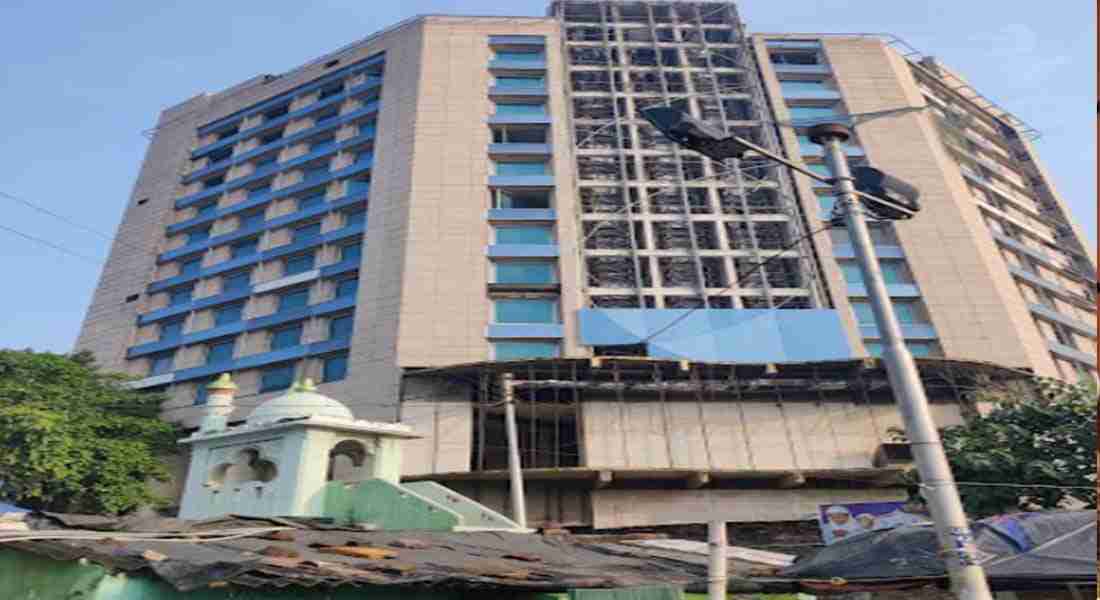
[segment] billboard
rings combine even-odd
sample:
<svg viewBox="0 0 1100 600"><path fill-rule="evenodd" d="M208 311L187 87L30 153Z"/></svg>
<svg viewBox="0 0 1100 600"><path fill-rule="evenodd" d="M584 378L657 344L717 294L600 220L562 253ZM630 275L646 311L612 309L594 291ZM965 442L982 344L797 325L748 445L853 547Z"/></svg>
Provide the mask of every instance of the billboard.
<svg viewBox="0 0 1100 600"><path fill-rule="evenodd" d="M864 503L832 504L819 506L819 522L823 539L826 545L864 533L918 523L932 522L925 506L919 502L868 502Z"/></svg>

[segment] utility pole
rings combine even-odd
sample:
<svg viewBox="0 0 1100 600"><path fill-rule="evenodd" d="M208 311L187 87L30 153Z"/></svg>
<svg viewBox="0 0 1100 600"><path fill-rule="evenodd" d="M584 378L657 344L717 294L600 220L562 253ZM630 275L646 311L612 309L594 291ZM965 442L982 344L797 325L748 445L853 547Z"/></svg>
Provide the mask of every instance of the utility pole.
<svg viewBox="0 0 1100 600"><path fill-rule="evenodd" d="M708 522L708 596L708 600L726 600L728 585L728 565L727 552L728 546L726 521L713 520Z"/></svg>
<svg viewBox="0 0 1100 600"><path fill-rule="evenodd" d="M851 138L848 127L841 124L820 124L809 129L810 140L825 147L827 162L833 174L833 187L838 203L843 209L848 230L884 347L882 359L904 423L921 480L927 490L926 495L954 592L962 600L993 600L982 568L977 563L975 545L941 441L913 358L906 345L884 281L865 218L863 203L857 197L855 184L841 144Z"/></svg>
<svg viewBox="0 0 1100 600"><path fill-rule="evenodd" d="M506 373L501 376L501 382L503 390L508 451L508 462L511 488L510 490L513 520L517 522L521 528L527 529L526 507L524 488L518 443L518 432L516 422L516 414L514 400L514 385L512 373Z"/></svg>

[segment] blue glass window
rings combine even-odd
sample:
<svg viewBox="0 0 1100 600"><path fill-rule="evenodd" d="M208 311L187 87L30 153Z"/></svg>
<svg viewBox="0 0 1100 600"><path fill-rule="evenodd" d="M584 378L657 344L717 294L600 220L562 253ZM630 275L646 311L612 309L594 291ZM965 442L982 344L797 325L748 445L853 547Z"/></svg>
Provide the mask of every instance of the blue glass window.
<svg viewBox="0 0 1100 600"><path fill-rule="evenodd" d="M347 181L347 189L346 196L353 196L368 193L370 188L370 179L360 179L351 179Z"/></svg>
<svg viewBox="0 0 1100 600"><path fill-rule="evenodd" d="M373 137L376 132L376 123L373 121L372 121L359 125L358 132L360 136L369 136Z"/></svg>
<svg viewBox="0 0 1100 600"><path fill-rule="evenodd" d="M197 207L196 213L195 217L205 217L213 214L217 208L217 204L214 202L210 203L207 203Z"/></svg>
<svg viewBox="0 0 1100 600"><path fill-rule="evenodd" d="M188 276L197 275L201 269L202 259L200 258L191 258L180 263L179 271L179 275L184 276Z"/></svg>
<svg viewBox="0 0 1100 600"><path fill-rule="evenodd" d="M525 299L499 299L494 301L495 323L554 323L558 322L557 313L557 302L552 299L538 299L529 298Z"/></svg>
<svg viewBox="0 0 1100 600"><path fill-rule="evenodd" d="M557 357L559 353L559 344L555 342L521 341L501 341L493 343L494 359L499 360L514 360Z"/></svg>
<svg viewBox="0 0 1100 600"><path fill-rule="evenodd" d="M553 236L550 228L541 226L515 226L513 227L500 227L496 228L496 244L553 244Z"/></svg>
<svg viewBox="0 0 1100 600"><path fill-rule="evenodd" d="M351 296L352 297L356 294L358 286L358 278L352 279L345 279L338 282L336 289L336 297L339 298L347 297Z"/></svg>
<svg viewBox="0 0 1100 600"><path fill-rule="evenodd" d="M240 229L262 226L265 221L265 215L263 211L243 215L240 217L239 226Z"/></svg>
<svg viewBox="0 0 1100 600"><path fill-rule="evenodd" d="M163 341L175 339L179 338L182 334L184 321L180 319L162 322L159 327L159 339Z"/></svg>
<svg viewBox="0 0 1100 600"><path fill-rule="evenodd" d="M314 121L315 125L319 125L325 123L334 119L338 116L338 110L332 110L316 115Z"/></svg>
<svg viewBox="0 0 1100 600"><path fill-rule="evenodd" d="M832 177L832 173L826 164L817 163L815 164L810 164L806 165L807 169L825 177ZM819 185L816 181L814 185Z"/></svg>
<svg viewBox="0 0 1100 600"><path fill-rule="evenodd" d="M495 77L495 85L500 88L513 89L543 88L545 82L543 77L502 76Z"/></svg>
<svg viewBox="0 0 1100 600"><path fill-rule="evenodd" d="M869 356L877 357L881 357L883 354L883 344L880 342L866 341L865 339L864 345Z"/></svg>
<svg viewBox="0 0 1100 600"><path fill-rule="evenodd" d="M844 276L845 282L853 284L863 284L863 275L860 266L855 261L841 261L839 264Z"/></svg>
<svg viewBox="0 0 1100 600"><path fill-rule="evenodd" d="M223 277L222 282L222 292L241 291L247 289L250 284L250 279L251 273L246 271L229 274Z"/></svg>
<svg viewBox="0 0 1100 600"><path fill-rule="evenodd" d="M277 330L272 333L271 342L271 350L273 351L301 345L302 325L298 324L293 326Z"/></svg>
<svg viewBox="0 0 1100 600"><path fill-rule="evenodd" d="M254 198L258 198L268 194L271 190L270 184L249 188L247 192L247 197L251 199Z"/></svg>
<svg viewBox="0 0 1100 600"><path fill-rule="evenodd" d="M537 175L545 175L549 172L547 163L543 162L509 162L495 161L495 169L497 175L512 176Z"/></svg>
<svg viewBox="0 0 1100 600"><path fill-rule="evenodd" d="M309 253L288 258L285 262L284 276L289 276L305 272L314 268L314 253Z"/></svg>
<svg viewBox="0 0 1100 600"><path fill-rule="evenodd" d="M893 300L894 311L898 319L901 324L920 324L926 321L918 302L914 300Z"/></svg>
<svg viewBox="0 0 1100 600"><path fill-rule="evenodd" d="M285 103L275 107L274 107L266 111L263 116L265 122L271 121L283 117L289 113L290 103Z"/></svg>
<svg viewBox="0 0 1100 600"><path fill-rule="evenodd" d="M818 201L821 211L821 218L828 218L832 213L836 200L834 196L828 195L817 195Z"/></svg>
<svg viewBox="0 0 1100 600"><path fill-rule="evenodd" d="M181 288L175 288L169 292L169 305L173 306L185 304L191 301L193 289L192 287L183 287Z"/></svg>
<svg viewBox="0 0 1100 600"><path fill-rule="evenodd" d="M332 318L329 323L329 339L347 339L351 337L353 325L353 315L344 315L338 317Z"/></svg>
<svg viewBox="0 0 1100 600"><path fill-rule="evenodd" d="M208 399L208 391L207 386L214 380L210 379L198 381L195 385L194 405L205 405Z"/></svg>
<svg viewBox="0 0 1100 600"><path fill-rule="evenodd" d="M913 280L905 262L900 260L881 260L880 265L884 279L886 284L911 284Z"/></svg>
<svg viewBox="0 0 1100 600"><path fill-rule="evenodd" d="M254 255L258 252L259 241L256 237L235 242L230 247L231 258L237 258Z"/></svg>
<svg viewBox="0 0 1100 600"><path fill-rule="evenodd" d="M498 190L496 193L496 201L494 207L504 209L547 209L551 208L551 193L547 190L524 190L520 191L506 190Z"/></svg>
<svg viewBox="0 0 1100 600"><path fill-rule="evenodd" d="M814 81L790 80L781 80L780 83L781 90L785 93L803 94L808 93L834 91L827 85L825 81L818 80Z"/></svg>
<svg viewBox="0 0 1100 600"><path fill-rule="evenodd" d="M935 354L935 344L931 342L906 341L906 345L911 354L915 357L927 357Z"/></svg>
<svg viewBox="0 0 1100 600"><path fill-rule="evenodd" d="M296 226L293 231L293 241L296 242L319 237L321 233L321 222L316 222L308 223Z"/></svg>
<svg viewBox="0 0 1100 600"><path fill-rule="evenodd" d="M873 325L876 323L871 306L867 301L851 301L851 305L856 317L857 322L862 325Z"/></svg>
<svg viewBox="0 0 1100 600"><path fill-rule="evenodd" d="M323 87L319 95L319 100L323 100L340 94L344 89L344 82L340 82L330 84Z"/></svg>
<svg viewBox="0 0 1100 600"><path fill-rule="evenodd" d="M547 116L545 104L517 103L506 103L498 102L496 105L496 110L495 114L501 116L512 116L516 117L533 116Z"/></svg>
<svg viewBox="0 0 1100 600"><path fill-rule="evenodd" d="M522 62L540 62L544 60L544 55L540 52L503 51L497 51L494 57L498 60L504 60Z"/></svg>
<svg viewBox="0 0 1100 600"><path fill-rule="evenodd" d="M214 310L214 316L215 326L220 326L241 321L243 314L243 303L234 303L219 307Z"/></svg>
<svg viewBox="0 0 1100 600"><path fill-rule="evenodd" d="M173 369L174 353L164 353L151 356L149 360L149 375L153 376L165 374L171 372Z"/></svg>
<svg viewBox="0 0 1100 600"><path fill-rule="evenodd" d="M207 165L213 165L231 157L233 153L233 149L232 145L230 145L211 152L207 155L208 161Z"/></svg>
<svg viewBox="0 0 1100 600"><path fill-rule="evenodd" d="M360 210L349 211L345 213L345 227L348 227L365 224L367 219L367 212L363 209L358 209Z"/></svg>
<svg viewBox="0 0 1100 600"><path fill-rule="evenodd" d="M792 119L799 120L815 119L816 120L839 117L840 114L836 105L824 107L802 106L794 106L788 108Z"/></svg>
<svg viewBox="0 0 1100 600"><path fill-rule="evenodd" d="M316 166L304 170L303 181L315 181L328 176L330 172L329 167L326 163L322 165Z"/></svg>
<svg viewBox="0 0 1100 600"><path fill-rule="evenodd" d="M322 191L299 199L297 203L297 207L299 211L305 211L323 205L325 202L325 193Z"/></svg>
<svg viewBox="0 0 1100 600"><path fill-rule="evenodd" d="M313 141L310 145L310 152L316 152L334 146L336 142L335 137L330 135Z"/></svg>
<svg viewBox="0 0 1100 600"><path fill-rule="evenodd" d="M309 300L309 289L298 289L281 295L279 301L279 312L287 311L308 306Z"/></svg>
<svg viewBox="0 0 1100 600"><path fill-rule="evenodd" d="M802 135L797 136L801 154L806 155L821 155L824 151L823 146L818 145L811 141L808 136Z"/></svg>
<svg viewBox="0 0 1100 600"><path fill-rule="evenodd" d="M278 158L278 153L274 152L257 159L254 163L254 172L259 170L264 167L275 164ZM248 196L252 197L251 192Z"/></svg>
<svg viewBox="0 0 1100 600"><path fill-rule="evenodd" d="M211 228L209 226L192 230L187 233L187 244L189 245L207 240L210 236Z"/></svg>
<svg viewBox="0 0 1100 600"><path fill-rule="evenodd" d="M495 263L496 276L495 283L524 284L550 284L555 282L555 271L554 264L549 262L530 262L511 261Z"/></svg>
<svg viewBox="0 0 1100 600"><path fill-rule="evenodd" d="M224 175L220 175L208 179L203 182L203 189L210 189L222 185L225 181Z"/></svg>
<svg viewBox="0 0 1100 600"><path fill-rule="evenodd" d="M347 372L347 366L348 358L346 354L339 354L326 357L323 364L323 382L330 382L339 381L345 379Z"/></svg>
<svg viewBox="0 0 1100 600"><path fill-rule="evenodd" d="M230 362L233 357L235 342L234 338L210 344L207 349L206 360L206 364L209 365Z"/></svg>
<svg viewBox="0 0 1100 600"><path fill-rule="evenodd" d="M358 262L361 260L362 244L360 242L354 244L346 245L341 248L341 261Z"/></svg>
<svg viewBox="0 0 1100 600"><path fill-rule="evenodd" d="M282 139L284 133L284 129L278 129L267 133L260 137L259 142L261 146L270 144Z"/></svg>
<svg viewBox="0 0 1100 600"><path fill-rule="evenodd" d="M285 364L268 367L262 370L261 374L260 393L286 389L290 387L293 382L295 366L293 362Z"/></svg>

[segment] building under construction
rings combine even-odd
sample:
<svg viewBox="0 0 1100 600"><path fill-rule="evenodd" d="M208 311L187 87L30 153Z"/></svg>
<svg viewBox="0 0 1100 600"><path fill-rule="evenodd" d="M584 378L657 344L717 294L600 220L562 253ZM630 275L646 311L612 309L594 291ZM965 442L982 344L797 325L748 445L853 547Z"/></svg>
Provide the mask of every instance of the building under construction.
<svg viewBox="0 0 1100 600"><path fill-rule="evenodd" d="M260 74L222 91L199 94L161 113L78 341L103 368L134 375L134 387L166 393L163 418L193 428L202 420L208 382L227 371L240 386L234 420L306 376L365 419L405 421L424 436L406 463L409 478L440 479L491 505L504 506L502 403L509 396L518 402L533 521L608 527L677 522L715 513L731 521L803 519L821 502L901 498L891 427L898 424L880 364L881 340L846 230L830 225L831 191L752 155L720 164L674 146L639 116L647 106L671 105L828 176L820 147L807 140L806 127L828 120L850 123L849 161L869 163L919 187L927 210L905 223L872 223L871 234L907 345L917 357L941 425L969 415L969 393L988 382L1016 381L1030 373L1071 380L1095 376L1095 259L1036 154L1034 129L984 97L940 63L885 35L747 34L734 2L570 1L551 2L545 15L501 17L427 15L410 18L280 74Z"/></svg>

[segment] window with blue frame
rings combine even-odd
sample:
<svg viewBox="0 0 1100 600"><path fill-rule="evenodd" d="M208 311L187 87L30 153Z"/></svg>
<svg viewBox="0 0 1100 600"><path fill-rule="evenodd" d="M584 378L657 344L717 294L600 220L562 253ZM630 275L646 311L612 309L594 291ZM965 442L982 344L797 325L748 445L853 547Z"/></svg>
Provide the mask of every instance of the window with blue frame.
<svg viewBox="0 0 1100 600"><path fill-rule="evenodd" d="M854 300L850 302L857 321L861 325L874 325L876 324L873 312L870 304L866 301L856 301Z"/></svg>
<svg viewBox="0 0 1100 600"><path fill-rule="evenodd" d="M542 89L545 85L545 80L542 76L537 77L517 76L497 76L495 79L495 86L500 88L509 89Z"/></svg>
<svg viewBox="0 0 1100 600"><path fill-rule="evenodd" d="M208 344L206 355L206 364L209 365L226 363L232 361L236 339L222 340Z"/></svg>
<svg viewBox="0 0 1100 600"><path fill-rule="evenodd" d="M834 92L836 91L823 80L782 80L779 82L782 92L786 95L793 95L800 96Z"/></svg>
<svg viewBox="0 0 1100 600"><path fill-rule="evenodd" d="M818 195L817 197L819 205L821 209L821 218L828 218L832 213L837 199L831 195Z"/></svg>
<svg viewBox="0 0 1100 600"><path fill-rule="evenodd" d="M271 144L276 142L283 138L285 130L281 128L269 132L259 137L259 142L260 146Z"/></svg>
<svg viewBox="0 0 1100 600"><path fill-rule="evenodd" d="M319 114L314 117L314 126L319 125L333 120L337 118L339 113L338 110L330 110Z"/></svg>
<svg viewBox="0 0 1100 600"><path fill-rule="evenodd" d="M838 261L846 283L855 284L863 284L863 275L859 264L853 261Z"/></svg>
<svg viewBox="0 0 1100 600"><path fill-rule="evenodd" d="M214 309L214 320L215 326L220 326L238 322L242 320L244 307L243 303L234 303L221 306Z"/></svg>
<svg viewBox="0 0 1100 600"><path fill-rule="evenodd" d="M338 339L348 339L351 337L353 328L353 315L341 315L343 316L333 317L329 322L329 339L337 340Z"/></svg>
<svg viewBox="0 0 1100 600"><path fill-rule="evenodd" d="M239 217L239 223L238 228L242 229L262 226L265 221L265 213L261 209L261 211L244 214Z"/></svg>
<svg viewBox="0 0 1100 600"><path fill-rule="evenodd" d="M262 393L281 390L289 388L293 382L295 371L295 363L287 363L279 365L271 366L265 368L261 371L260 382L260 392Z"/></svg>
<svg viewBox="0 0 1100 600"><path fill-rule="evenodd" d="M806 167L807 169L825 177L832 177L832 172L826 164L816 163L812 164L807 164Z"/></svg>
<svg viewBox="0 0 1100 600"><path fill-rule="evenodd" d="M553 235L552 231L550 227L529 225L531 226L503 226L495 228L496 244L532 244L543 245L554 244Z"/></svg>
<svg viewBox="0 0 1100 600"><path fill-rule="evenodd" d="M233 273L223 276L222 281L222 293L241 291L248 289L250 282L251 273L248 271L242 271Z"/></svg>
<svg viewBox="0 0 1100 600"><path fill-rule="evenodd" d="M230 252L231 258L239 258L254 255L258 252L259 242L259 238L251 238L234 242L230 247Z"/></svg>
<svg viewBox="0 0 1100 600"><path fill-rule="evenodd" d="M164 341L178 339L182 334L184 323L184 319L177 319L163 322L159 326L159 340Z"/></svg>
<svg viewBox="0 0 1100 600"><path fill-rule="evenodd" d="M191 276L196 275L201 271L202 259L200 258L190 258L180 262L179 268L179 276Z"/></svg>
<svg viewBox="0 0 1100 600"><path fill-rule="evenodd" d="M188 245L202 242L210 238L211 228L210 226L190 230L187 234L187 243Z"/></svg>
<svg viewBox="0 0 1100 600"><path fill-rule="evenodd" d="M495 52L495 59L503 61L526 62L542 62L544 59L544 54L539 51L503 51L499 50Z"/></svg>
<svg viewBox="0 0 1100 600"><path fill-rule="evenodd" d="M340 250L341 262L360 262L362 249L362 245L361 241L356 243L342 246Z"/></svg>
<svg viewBox="0 0 1100 600"><path fill-rule="evenodd" d="M345 220L344 227L350 227L365 224L367 219L367 213L365 209L354 210L345 212Z"/></svg>
<svg viewBox="0 0 1100 600"><path fill-rule="evenodd" d="M839 105L834 104L830 106L794 106L788 107L792 120L824 119L840 117Z"/></svg>
<svg viewBox="0 0 1100 600"><path fill-rule="evenodd" d="M262 168L276 163L278 158L278 152L273 152L258 158L254 162L254 171L258 171ZM251 198L252 194L248 194Z"/></svg>
<svg viewBox="0 0 1100 600"><path fill-rule="evenodd" d="M542 175L549 174L549 165L545 162L515 161L494 161L496 175L505 176L519 176Z"/></svg>
<svg viewBox="0 0 1100 600"><path fill-rule="evenodd" d="M798 135L797 137L801 154L806 155L819 155L823 154L824 150L823 146L818 145L810 140L808 136L804 135Z"/></svg>
<svg viewBox="0 0 1100 600"><path fill-rule="evenodd" d="M317 221L294 226L292 238L294 242L298 242L319 237L321 234L321 222Z"/></svg>
<svg viewBox="0 0 1100 600"><path fill-rule="evenodd" d="M190 302L192 298L193 288L189 286L187 287L176 288L169 291L169 306L175 306L185 304Z"/></svg>
<svg viewBox="0 0 1100 600"><path fill-rule="evenodd" d="M322 382L333 382L342 380L346 378L348 358L347 354L341 354L331 355L324 358L322 378Z"/></svg>
<svg viewBox="0 0 1100 600"><path fill-rule="evenodd" d="M493 352L495 360L516 360L540 358L550 358L559 356L560 348L558 342L548 341L498 341L493 343Z"/></svg>
<svg viewBox="0 0 1100 600"><path fill-rule="evenodd" d="M550 284L555 283L556 275L554 263L544 261L540 262L530 261L499 261L494 264L495 270L495 283L514 284Z"/></svg>
<svg viewBox="0 0 1100 600"><path fill-rule="evenodd" d="M214 381L212 379L204 379L195 383L194 396L194 405L203 405L207 403L208 397L208 391L207 386Z"/></svg>
<svg viewBox="0 0 1100 600"><path fill-rule="evenodd" d="M368 193L370 188L370 180L365 178L355 178L347 181L346 196L354 196Z"/></svg>
<svg viewBox="0 0 1100 600"><path fill-rule="evenodd" d="M279 297L279 303L278 312L283 312L308 306L309 300L309 288L303 288L284 293Z"/></svg>
<svg viewBox="0 0 1100 600"><path fill-rule="evenodd" d="M358 130L359 136L373 137L376 132L376 121L370 121L359 125Z"/></svg>
<svg viewBox="0 0 1100 600"><path fill-rule="evenodd" d="M302 324L299 323L292 326L279 329L272 332L271 336L270 349L273 351L294 347L300 345L303 328Z"/></svg>
<svg viewBox="0 0 1100 600"><path fill-rule="evenodd" d="M216 211L217 205L216 201L215 202L207 203L197 207L195 217L204 217L212 215Z"/></svg>
<svg viewBox="0 0 1100 600"><path fill-rule="evenodd" d="M233 146L230 145L223 148L210 152L207 156L208 159L207 166L215 164L228 159L233 155Z"/></svg>
<svg viewBox="0 0 1100 600"><path fill-rule="evenodd" d="M288 114L290 107L290 102L278 105L280 106L269 109L263 113L263 118L265 122L276 120Z"/></svg>
<svg viewBox="0 0 1100 600"><path fill-rule="evenodd" d="M315 260L314 253L311 253L294 256L287 259L284 264L284 276L289 276L305 272L314 268Z"/></svg>
<svg viewBox="0 0 1100 600"><path fill-rule="evenodd" d="M927 319L921 306L919 300L909 300L893 299L892 302L899 322L904 325L909 324L922 324L927 323Z"/></svg>
<svg viewBox="0 0 1100 600"><path fill-rule="evenodd" d="M323 100L337 95L343 92L345 85L343 81L329 84L322 88L319 95L319 100Z"/></svg>
<svg viewBox="0 0 1100 600"><path fill-rule="evenodd" d="M926 357L939 355L938 346L935 342L927 341L923 341L907 340L905 343L907 348L914 357ZM864 345L869 356L880 357L883 355L884 347L882 342L865 340Z"/></svg>
<svg viewBox="0 0 1100 600"><path fill-rule="evenodd" d="M319 180L326 177L330 174L329 165L327 164L320 165L317 165L304 169L302 181L306 182Z"/></svg>
<svg viewBox="0 0 1100 600"><path fill-rule="evenodd" d="M820 56L818 52L814 51L774 51L769 54L770 59L773 64L808 65L815 65L820 64Z"/></svg>
<svg viewBox="0 0 1100 600"><path fill-rule="evenodd" d="M224 175L220 175L213 177L209 178L203 181L203 189L211 189L222 185L225 181Z"/></svg>
<svg viewBox="0 0 1100 600"><path fill-rule="evenodd" d="M495 106L495 115L499 116L514 117L542 117L547 116L546 108L545 104L539 103L513 103L497 102Z"/></svg>
<svg viewBox="0 0 1100 600"><path fill-rule="evenodd" d="M269 182L267 184L254 187L247 189L247 197L251 199L261 197L267 194L271 191L271 186Z"/></svg>
<svg viewBox="0 0 1100 600"><path fill-rule="evenodd" d="M155 376L168 373L173 370L174 352L169 352L152 355L149 359L149 376Z"/></svg>
<svg viewBox="0 0 1100 600"><path fill-rule="evenodd" d="M904 260L880 260L880 267L886 284L890 285L897 284L912 284L913 280L910 272Z"/></svg>
<svg viewBox="0 0 1100 600"><path fill-rule="evenodd" d="M336 285L336 298L354 297L358 288L358 278L342 279Z"/></svg>
<svg viewBox="0 0 1100 600"><path fill-rule="evenodd" d="M310 152L317 152L335 146L336 143L335 136L331 135L323 137L313 140L310 144Z"/></svg>
<svg viewBox="0 0 1100 600"><path fill-rule="evenodd" d="M306 211L321 206L325 203L325 191L321 191L310 194L311 195L298 199L297 204L298 211Z"/></svg>
<svg viewBox="0 0 1100 600"><path fill-rule="evenodd" d="M551 191L539 189L531 190L506 190L492 189L493 208L504 209L551 209Z"/></svg>
<svg viewBox="0 0 1100 600"><path fill-rule="evenodd" d="M529 298L494 299L494 322L499 323L558 323L557 301L553 299Z"/></svg>

